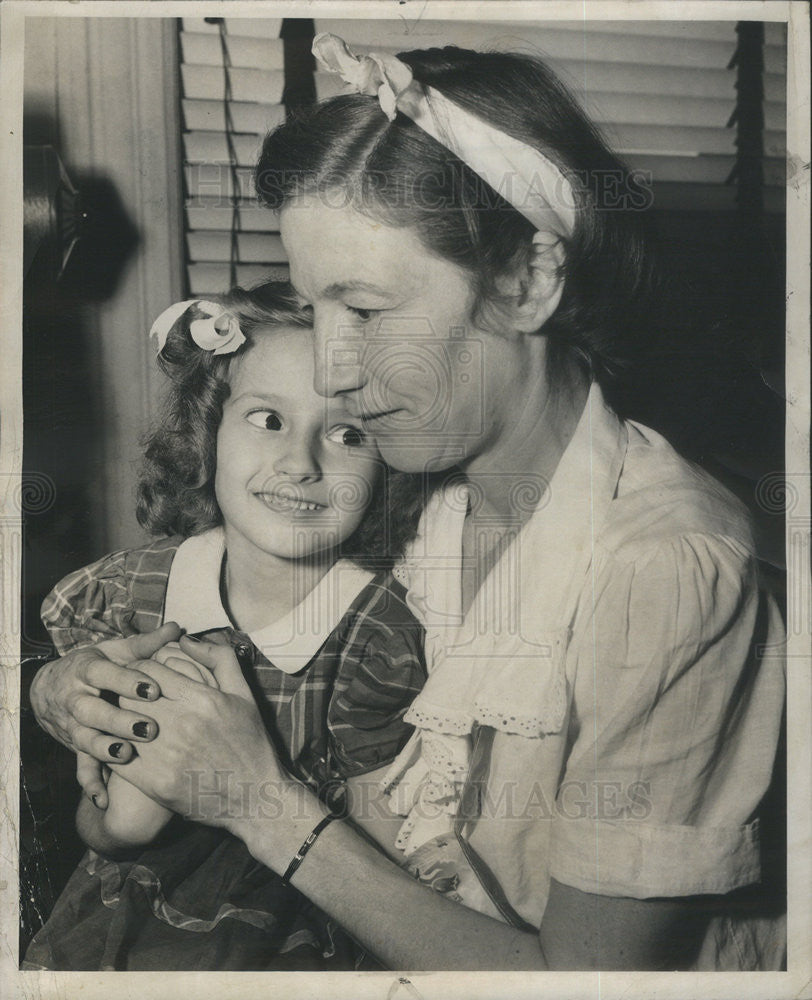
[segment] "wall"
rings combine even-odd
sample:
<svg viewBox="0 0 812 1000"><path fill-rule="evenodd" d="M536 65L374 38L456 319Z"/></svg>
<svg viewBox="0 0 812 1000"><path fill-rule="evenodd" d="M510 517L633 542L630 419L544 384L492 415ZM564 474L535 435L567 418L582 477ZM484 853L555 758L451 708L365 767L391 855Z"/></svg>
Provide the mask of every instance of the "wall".
<svg viewBox="0 0 812 1000"><path fill-rule="evenodd" d="M105 429L99 440L100 462L91 500L95 522L93 545L100 552L134 543L141 536L133 516L132 499L139 449L132 430L147 423L155 415L156 375L146 334L153 318L161 309L181 296L182 227L178 147L180 134L177 93L176 27L172 19L60 18L28 18L26 24L25 99L25 143L52 142L76 185L82 191L90 218L88 238L101 235L104 247L82 247L78 254L89 270L73 282L84 281L87 301L82 314L90 357L87 391L93 394ZM110 217L118 213L118 229L113 237Z"/></svg>
<svg viewBox="0 0 812 1000"><path fill-rule="evenodd" d="M50 477L55 487L54 507L27 520L24 590L27 639L44 639L38 620L38 601L63 574L107 552L139 543L145 537L134 517L134 497L140 453L139 437L155 417L158 375L147 335L152 320L167 305L183 296L183 245L176 23L171 19L28 17L26 21L24 97L24 144L53 144L81 197L87 217L83 233L57 286L40 274L36 258L26 278L24 350L25 468L30 474Z"/></svg>

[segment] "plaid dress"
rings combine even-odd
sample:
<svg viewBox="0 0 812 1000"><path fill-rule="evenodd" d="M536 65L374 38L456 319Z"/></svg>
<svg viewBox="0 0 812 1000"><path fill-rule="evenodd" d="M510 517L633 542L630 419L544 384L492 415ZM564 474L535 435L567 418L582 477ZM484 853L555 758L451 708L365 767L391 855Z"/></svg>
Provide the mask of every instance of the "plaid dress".
<svg viewBox="0 0 812 1000"><path fill-rule="evenodd" d="M113 861L90 850L84 855L46 923L29 946L22 968L64 970L277 970L354 969L360 960L358 949L335 924L292 887L282 887L278 876L254 860L243 843L226 832L177 818L156 840L127 861ZM335 806L346 778L374 770L392 761L413 731L402 717L424 683L423 632L405 602L405 590L389 573L380 573L364 586L305 668L291 674L275 667L244 632L229 627L207 631L206 638L232 644L281 760L291 773ZM149 631L161 624L169 573L180 539L165 539L141 549L115 553L65 578L43 603L43 619L60 654L101 640Z"/></svg>

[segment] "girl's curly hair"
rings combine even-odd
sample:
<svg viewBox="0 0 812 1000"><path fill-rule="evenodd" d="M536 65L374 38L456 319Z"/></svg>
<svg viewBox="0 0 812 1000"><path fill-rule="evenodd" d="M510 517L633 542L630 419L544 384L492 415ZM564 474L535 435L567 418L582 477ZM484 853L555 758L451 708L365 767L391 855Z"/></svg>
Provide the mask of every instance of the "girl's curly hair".
<svg viewBox="0 0 812 1000"><path fill-rule="evenodd" d="M145 455L137 495L136 513L139 523L153 534L192 537L224 522L215 494L216 437L229 391L232 369L249 351L257 329L269 326L312 328L310 312L299 304L287 283L268 282L247 290L238 287L208 299L222 304L238 321L247 342L232 354L218 355L198 347L190 336L190 324L206 315L196 306L190 306L171 328L157 361L168 381L160 424L145 440ZM419 475L396 472L381 462L382 471L369 506L356 532L342 544L342 554L374 570L390 567L416 534L417 524L432 482Z"/></svg>

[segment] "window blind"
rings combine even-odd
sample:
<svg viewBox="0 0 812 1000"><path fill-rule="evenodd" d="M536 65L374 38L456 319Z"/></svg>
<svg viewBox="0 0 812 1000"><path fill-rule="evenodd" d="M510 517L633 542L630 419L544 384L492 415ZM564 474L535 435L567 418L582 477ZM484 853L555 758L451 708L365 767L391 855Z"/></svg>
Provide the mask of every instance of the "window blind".
<svg viewBox="0 0 812 1000"><path fill-rule="evenodd" d="M650 180L656 208L732 210L736 207L736 187L732 180L736 158L736 22L619 21L607 22L512 22L418 21L322 18L315 21L315 31L329 30L345 38L356 51L396 51L453 44L469 48L513 50L540 55L557 71L626 162ZM255 202L252 171L265 131L284 121L285 59L281 19L184 19L179 23L183 98L188 282L191 295L203 295L228 288L232 278L247 285L272 275L287 276L286 258L274 216ZM776 23L765 25L763 89L765 208L779 212L783 206L785 139L786 27ZM316 97L321 100L346 89L337 76L315 73Z"/></svg>
<svg viewBox="0 0 812 1000"><path fill-rule="evenodd" d="M769 212L785 212L786 157L786 124L787 26L783 23L767 23L765 27L763 52L764 64L764 95L762 105L764 117L763 149L764 155L764 207Z"/></svg>
<svg viewBox="0 0 812 1000"><path fill-rule="evenodd" d="M203 296L226 290L234 281L247 287L271 276L287 277L286 258L273 214L255 202L252 173L265 132L284 121L284 44L280 36L282 19L211 19L183 18L180 24L184 162L186 205L187 282L190 295Z"/></svg>
<svg viewBox="0 0 812 1000"><path fill-rule="evenodd" d="M737 43L735 22L618 21L608 22L473 22L421 20L406 33L402 22L323 18L316 21L316 30L337 33L358 51L395 51L453 44L468 48L517 51L540 56L559 74L628 165L651 179L656 206L663 208L734 208L735 186L728 184L736 159L735 130L730 124L736 104L736 73L732 63ZM776 192L784 185L786 45L784 24L767 24L765 35L764 111L765 184ZM316 83L319 100L343 91L341 80L331 74L317 73Z"/></svg>

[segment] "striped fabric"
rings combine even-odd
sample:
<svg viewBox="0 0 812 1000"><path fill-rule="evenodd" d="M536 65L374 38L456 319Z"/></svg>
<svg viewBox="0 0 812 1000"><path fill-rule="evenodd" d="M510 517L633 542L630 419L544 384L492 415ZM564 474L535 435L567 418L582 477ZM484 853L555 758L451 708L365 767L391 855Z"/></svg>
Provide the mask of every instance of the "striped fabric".
<svg viewBox="0 0 812 1000"><path fill-rule="evenodd" d="M403 722L403 716L424 682L423 631L405 603L405 589L388 573L380 573L361 591L308 665L295 675L276 668L242 631L232 628L207 631L206 638L231 644L235 650L283 763L291 772L325 796L349 776L373 770L391 761L407 740L413 728ZM181 539L163 539L141 549L116 552L64 578L43 602L42 617L59 654L106 639L146 632L160 626L170 567Z"/></svg>

